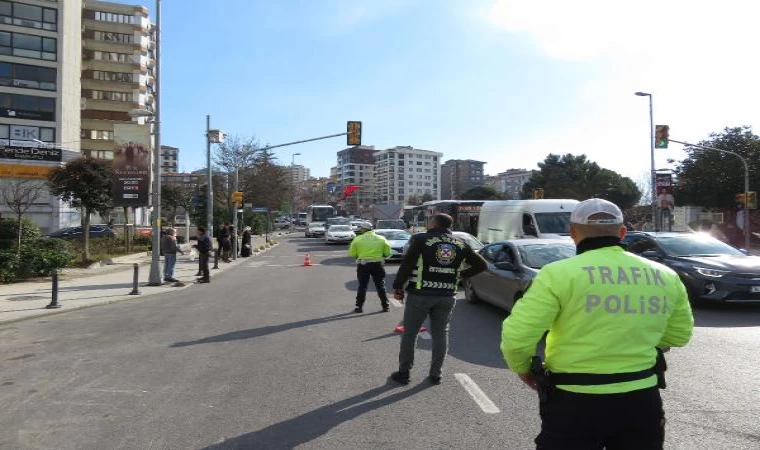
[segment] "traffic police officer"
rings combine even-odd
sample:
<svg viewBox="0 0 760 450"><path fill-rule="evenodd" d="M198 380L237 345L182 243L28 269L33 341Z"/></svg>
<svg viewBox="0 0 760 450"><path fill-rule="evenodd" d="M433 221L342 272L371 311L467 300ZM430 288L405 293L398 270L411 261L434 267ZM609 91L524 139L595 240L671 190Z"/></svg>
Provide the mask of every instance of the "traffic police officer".
<svg viewBox="0 0 760 450"><path fill-rule="evenodd" d="M359 285L356 300L355 313L361 313L365 302L367 287L371 276L373 280L384 312L389 311L389 304L385 287L385 271L383 265L384 261L391 253L391 246L384 237L376 234L368 223L363 223L360 227L360 234L355 237L351 243L348 251L349 255L357 260L357 276Z"/></svg>
<svg viewBox="0 0 760 450"><path fill-rule="evenodd" d="M451 216L444 214L436 214L428 224L428 232L415 234L411 237L409 247L400 266L393 285L394 297L400 301L404 301L404 286L408 293L403 319L404 329L399 351L399 370L391 375L391 379L402 384L408 384L410 380L410 370L413 366L415 349L418 332L425 319L430 316L432 342L432 359L428 379L434 384L440 384L444 359L447 352L449 325L453 312L459 277L466 278L473 276L485 270L488 266L484 259L463 241L454 236L450 229L453 223ZM470 267L461 271L464 262Z"/></svg>
<svg viewBox="0 0 760 450"><path fill-rule="evenodd" d="M664 388L664 360L661 349L687 345L692 333L693 319L685 287L675 272L663 265L626 252L620 244L625 232L622 213L616 205L601 199L590 199L578 204L570 217L570 234L577 247L577 256L544 266L524 296L515 306L503 325L501 349L508 365L528 386L539 391L542 428L535 441L538 449L662 449L664 440L664 414L658 387ZM538 342L547 330L544 365L534 354Z"/></svg>

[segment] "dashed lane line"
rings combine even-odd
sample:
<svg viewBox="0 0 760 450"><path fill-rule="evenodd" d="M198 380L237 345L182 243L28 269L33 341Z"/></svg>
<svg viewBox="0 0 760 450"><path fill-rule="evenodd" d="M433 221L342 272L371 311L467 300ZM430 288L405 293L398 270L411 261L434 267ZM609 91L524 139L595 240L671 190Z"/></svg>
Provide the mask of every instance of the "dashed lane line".
<svg viewBox="0 0 760 450"><path fill-rule="evenodd" d="M456 373L455 377L469 394L480 408L487 414L497 414L501 412L500 410L467 374L460 373Z"/></svg>

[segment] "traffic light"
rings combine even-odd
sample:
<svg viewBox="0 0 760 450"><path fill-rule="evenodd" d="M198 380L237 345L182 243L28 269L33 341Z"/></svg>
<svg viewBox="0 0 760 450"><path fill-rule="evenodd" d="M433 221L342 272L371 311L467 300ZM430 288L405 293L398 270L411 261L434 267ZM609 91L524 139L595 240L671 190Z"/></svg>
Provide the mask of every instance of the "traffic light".
<svg viewBox="0 0 760 450"><path fill-rule="evenodd" d="M347 145L352 146L357 146L361 145L362 121L347 121Z"/></svg>
<svg viewBox="0 0 760 450"><path fill-rule="evenodd" d="M533 190L533 198L536 199L543 199L544 197L544 189L542 188L538 188Z"/></svg>
<svg viewBox="0 0 760 450"><path fill-rule="evenodd" d="M661 148L665 149L668 148L669 136L669 125L656 125L655 130L655 148Z"/></svg>
<svg viewBox="0 0 760 450"><path fill-rule="evenodd" d="M239 205L243 205L243 193L240 191L236 191L232 193L232 199L233 203L235 203Z"/></svg>
<svg viewBox="0 0 760 450"><path fill-rule="evenodd" d="M746 203L748 209L757 209L757 193L753 191L749 191L749 199ZM739 193L735 195L735 202L740 205L745 205L745 193Z"/></svg>

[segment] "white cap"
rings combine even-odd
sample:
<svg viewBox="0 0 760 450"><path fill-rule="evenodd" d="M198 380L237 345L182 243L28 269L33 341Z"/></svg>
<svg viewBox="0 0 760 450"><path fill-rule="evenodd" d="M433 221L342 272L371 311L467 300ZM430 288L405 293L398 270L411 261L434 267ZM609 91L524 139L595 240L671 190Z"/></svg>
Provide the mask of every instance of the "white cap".
<svg viewBox="0 0 760 450"><path fill-rule="evenodd" d="M570 217L570 222L577 224L602 225L623 224L624 219L622 212L619 207L609 201L597 198L592 198L579 203L576 206ZM600 218L588 219L596 214L609 216L604 218Z"/></svg>

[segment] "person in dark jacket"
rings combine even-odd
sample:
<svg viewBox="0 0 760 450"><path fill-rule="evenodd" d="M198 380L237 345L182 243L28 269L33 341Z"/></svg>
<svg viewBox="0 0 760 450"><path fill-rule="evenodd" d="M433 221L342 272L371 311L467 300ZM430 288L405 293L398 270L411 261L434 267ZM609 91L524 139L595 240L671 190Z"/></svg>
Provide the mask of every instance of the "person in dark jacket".
<svg viewBox="0 0 760 450"><path fill-rule="evenodd" d="M399 363L399 370L391 375L391 379L402 384L408 384L410 380L410 371L414 362L414 353L418 331L425 320L429 315L431 334L433 339L432 360L428 379L434 384L440 384L444 359L448 349L448 334L450 322L453 312L459 277L468 278L486 270L487 264L483 258L464 242L453 235L450 229L454 221L448 214L435 214L428 224L428 232L413 235L410 239L410 246L404 257L393 284L394 299L404 302L404 285L409 296L406 301L403 322L404 330L400 346ZM463 262L470 266L466 270L460 270Z"/></svg>
<svg viewBox="0 0 760 450"><path fill-rule="evenodd" d="M184 255L184 253L178 246L176 238L176 231L172 228L166 230L166 232L161 239L161 250L164 256L164 282L176 282L180 281L174 278L174 270L177 258L177 253Z"/></svg>
<svg viewBox="0 0 760 450"><path fill-rule="evenodd" d="M228 263L230 262L229 256L230 244L230 235L229 226L227 222L225 222L219 226L219 232L217 238L217 254L221 256L222 261Z"/></svg>
<svg viewBox="0 0 760 450"><path fill-rule="evenodd" d="M198 227L197 230L198 238L197 243L194 247L198 250L199 256L199 262L201 269L201 277L197 281L200 283L210 283L209 264L209 257L210 253L213 248L213 245L210 238L206 235L206 231L205 227Z"/></svg>
<svg viewBox="0 0 760 450"><path fill-rule="evenodd" d="M246 226L243 231L241 239L241 257L250 257L252 252L251 241L251 227Z"/></svg>

